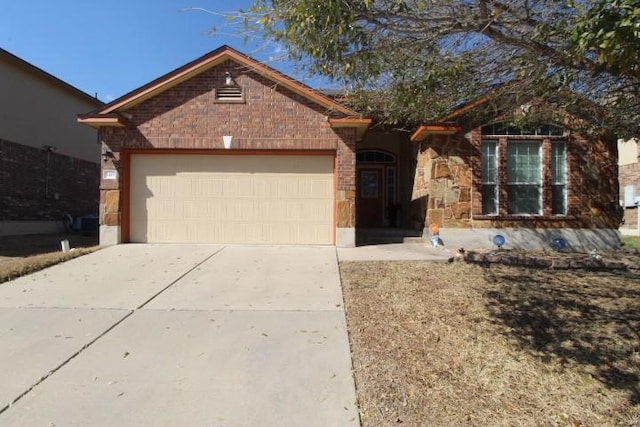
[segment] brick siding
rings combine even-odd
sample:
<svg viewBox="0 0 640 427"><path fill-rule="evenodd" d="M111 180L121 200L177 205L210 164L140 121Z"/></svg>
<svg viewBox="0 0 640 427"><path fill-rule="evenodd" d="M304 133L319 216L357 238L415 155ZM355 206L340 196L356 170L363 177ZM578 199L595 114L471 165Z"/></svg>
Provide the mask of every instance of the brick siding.
<svg viewBox="0 0 640 427"><path fill-rule="evenodd" d="M7 141L0 140L0 220L60 220L65 213L76 215L98 214L98 191L100 166L94 163L47 151Z"/></svg>
<svg viewBox="0 0 640 427"><path fill-rule="evenodd" d="M338 157L338 221L341 226L355 226L355 150L356 134L354 129L332 129L327 120L330 112L298 94L278 85L256 73L230 60L201 73L133 107L126 112L131 115L129 126L125 128L103 128L101 132L102 140L108 149L114 152L115 158L102 167L119 169L119 176L124 175L122 150L187 149L223 149L223 135L229 135L233 137L231 150L333 150ZM215 99L215 89L224 85L226 71L230 72L236 84L243 89L244 102L222 102ZM120 221L116 215L106 215L105 200L109 191L121 189L119 179L101 182L103 224L114 225Z"/></svg>

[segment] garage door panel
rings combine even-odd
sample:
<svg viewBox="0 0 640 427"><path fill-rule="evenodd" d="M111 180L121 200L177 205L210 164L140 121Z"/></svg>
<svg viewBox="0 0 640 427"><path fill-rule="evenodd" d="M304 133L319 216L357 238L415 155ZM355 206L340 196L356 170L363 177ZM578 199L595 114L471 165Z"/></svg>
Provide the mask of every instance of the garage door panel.
<svg viewBox="0 0 640 427"><path fill-rule="evenodd" d="M192 155L133 155L131 160L130 223L130 241L146 242L274 243L285 244L332 244L334 199L333 162L332 156L214 156Z"/></svg>
<svg viewBox="0 0 640 427"><path fill-rule="evenodd" d="M327 234L331 233L331 227L321 223L293 224L280 223L268 224L258 224L247 222L237 222L233 224L219 225L204 224L200 221L193 221L187 224L168 221L160 221L154 223L149 231L149 236L152 236L155 243L174 243L176 235L181 236L183 242L219 242L242 243L273 244L307 244L325 239Z"/></svg>

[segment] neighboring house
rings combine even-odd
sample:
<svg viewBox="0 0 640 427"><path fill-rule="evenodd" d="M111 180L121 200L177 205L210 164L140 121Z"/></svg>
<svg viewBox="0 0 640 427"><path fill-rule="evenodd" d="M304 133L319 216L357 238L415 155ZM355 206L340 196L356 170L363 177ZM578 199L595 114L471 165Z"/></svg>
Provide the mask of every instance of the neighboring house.
<svg viewBox="0 0 640 427"><path fill-rule="evenodd" d="M104 155L110 159L103 164L101 188L101 242L108 245L123 242L191 242L355 245L361 231L410 235L428 234L430 224L439 225L443 242L450 247L490 246L493 235L502 233L510 246L549 246L552 239L563 238L574 248L614 247L620 244L617 229L619 219L616 146L600 140L588 142L557 125L544 126L529 134L495 124L484 126L469 125L463 110L449 116L446 122L424 125L411 133L371 126L372 120L240 53L224 46L90 113L80 115L78 121L101 130Z"/></svg>
<svg viewBox="0 0 640 427"><path fill-rule="evenodd" d="M637 202L640 202L640 145L637 139L631 139L626 141L622 140L618 141L619 165L620 201L624 211L623 223L620 228L621 234L632 235L640 235L640 228L638 225L638 211L639 207Z"/></svg>
<svg viewBox="0 0 640 427"><path fill-rule="evenodd" d="M94 98L0 48L0 146L0 235L11 235L58 232L62 230L62 217L67 214L75 216L97 214L99 196L100 151L96 131L77 124L76 115L80 112L99 107L103 104Z"/></svg>

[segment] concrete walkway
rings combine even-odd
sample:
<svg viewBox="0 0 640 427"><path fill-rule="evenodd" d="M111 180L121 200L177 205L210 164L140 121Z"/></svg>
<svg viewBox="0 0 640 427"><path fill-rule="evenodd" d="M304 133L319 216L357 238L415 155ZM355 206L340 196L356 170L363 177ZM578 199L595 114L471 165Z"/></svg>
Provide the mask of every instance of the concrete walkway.
<svg viewBox="0 0 640 427"><path fill-rule="evenodd" d="M451 261L455 255L452 251L441 246L436 248L426 244L409 244L396 243L392 244L369 245L350 248L337 248L339 261L412 261L447 262Z"/></svg>
<svg viewBox="0 0 640 427"><path fill-rule="evenodd" d="M258 247L199 245L120 245L78 258L0 286L0 425L90 426L359 426L335 247Z"/></svg>

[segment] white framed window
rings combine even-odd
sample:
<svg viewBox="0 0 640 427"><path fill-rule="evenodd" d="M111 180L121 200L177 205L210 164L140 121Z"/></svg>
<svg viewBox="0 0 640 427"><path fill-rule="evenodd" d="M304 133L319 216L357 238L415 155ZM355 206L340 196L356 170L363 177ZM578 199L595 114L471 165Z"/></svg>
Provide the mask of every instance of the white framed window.
<svg viewBox="0 0 640 427"><path fill-rule="evenodd" d="M480 149L482 172L480 191L482 203L482 215L551 215L558 216L567 215L569 210L568 195L568 164L567 143L568 133L561 127L554 125L544 125L529 130L498 123L482 126L482 140Z"/></svg>
<svg viewBox="0 0 640 427"><path fill-rule="evenodd" d="M566 168L567 162L566 143L562 142L552 142L551 167L552 204L552 215L566 215L567 211L567 177Z"/></svg>
<svg viewBox="0 0 640 427"><path fill-rule="evenodd" d="M511 140L507 142L507 181L508 191L507 195L508 209L508 214L542 214L542 167L540 157L541 142L535 141L513 141Z"/></svg>
<svg viewBox="0 0 640 427"><path fill-rule="evenodd" d="M499 211L498 184L498 157L497 153L498 141L482 141L482 215L497 215Z"/></svg>

